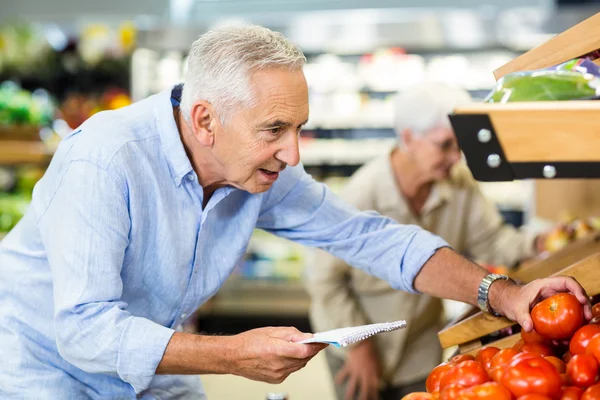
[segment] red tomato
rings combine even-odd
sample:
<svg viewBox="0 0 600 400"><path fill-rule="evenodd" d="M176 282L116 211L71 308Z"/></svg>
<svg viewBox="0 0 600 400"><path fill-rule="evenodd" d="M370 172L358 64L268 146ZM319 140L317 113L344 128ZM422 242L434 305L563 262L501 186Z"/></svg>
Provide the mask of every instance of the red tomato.
<svg viewBox="0 0 600 400"><path fill-rule="evenodd" d="M598 378L598 364L596 360L593 356L586 354L577 354L579 355L574 355L567 365L567 374L571 383L575 386L583 388L589 387L597 382Z"/></svg>
<svg viewBox="0 0 600 400"><path fill-rule="evenodd" d="M579 400L583 392L584 391L580 388L573 386L567 386L569 387L564 387L562 388L562 392L560 400Z"/></svg>
<svg viewBox="0 0 600 400"><path fill-rule="evenodd" d="M596 400L600 399L600 384L596 384L592 386L591 386L585 390L580 399L581 400Z"/></svg>
<svg viewBox="0 0 600 400"><path fill-rule="evenodd" d="M563 362L568 363L572 357L572 353L570 351L566 351L568 352L565 352L562 358Z"/></svg>
<svg viewBox="0 0 600 400"><path fill-rule="evenodd" d="M554 398L560 396L561 379L559 374L553 365L540 356L527 356L520 358L516 358L507 365L503 374L501 383L506 387L517 397L534 393L548 396Z"/></svg>
<svg viewBox="0 0 600 400"><path fill-rule="evenodd" d="M536 394L527 394L517 398L517 400L553 400L549 397L544 395Z"/></svg>
<svg viewBox="0 0 600 400"><path fill-rule="evenodd" d="M584 354L587 346L592 338L600 333L600 326L596 325L585 325L578 329L574 334L570 341L569 346L569 350L572 355L579 354Z"/></svg>
<svg viewBox="0 0 600 400"><path fill-rule="evenodd" d="M596 335L591 339L586 347L586 354L589 354L595 357L598 362L600 362L600 335Z"/></svg>
<svg viewBox="0 0 600 400"><path fill-rule="evenodd" d="M545 343L547 344L551 342L551 341L539 335L535 330L536 329L532 329L530 332L526 332L523 330L521 330L521 336L524 342L527 343Z"/></svg>
<svg viewBox="0 0 600 400"><path fill-rule="evenodd" d="M491 368L499 367L503 366L507 364L511 361L513 357L520 353L518 350L510 349L503 349L498 352L492 359L491 364Z"/></svg>
<svg viewBox="0 0 600 400"><path fill-rule="evenodd" d="M439 390L440 381L443 374L455 365L447 363L442 363L436 367L432 370L427 378L426 383L426 388L427 392L431 393L435 391Z"/></svg>
<svg viewBox="0 0 600 400"><path fill-rule="evenodd" d="M452 363L457 364L464 361L475 360L475 357L469 354L459 354L461 355L457 355L450 359L449 362Z"/></svg>
<svg viewBox="0 0 600 400"><path fill-rule="evenodd" d="M514 349L518 351L521 351L522 346L525 344L524 339L521 338L516 342L515 343L512 347L512 349Z"/></svg>
<svg viewBox="0 0 600 400"><path fill-rule="evenodd" d="M592 310L592 315L593 317L600 316L600 303L597 303L593 305Z"/></svg>
<svg viewBox="0 0 600 400"><path fill-rule="evenodd" d="M433 400L433 396L431 394L424 392L414 392L402 397L402 399L400 400Z"/></svg>
<svg viewBox="0 0 600 400"><path fill-rule="evenodd" d="M552 364L557 370L561 374L566 372L566 364L560 359L556 357L552 356L546 356L548 357L543 357Z"/></svg>
<svg viewBox="0 0 600 400"><path fill-rule="evenodd" d="M593 317L590 321L589 324L592 325L600 325L600 316L595 316L597 317Z"/></svg>
<svg viewBox="0 0 600 400"><path fill-rule="evenodd" d="M488 372L489 377L495 382L500 383L504 372L504 366L501 366L497 367L491 367Z"/></svg>
<svg viewBox="0 0 600 400"><path fill-rule="evenodd" d="M545 357L548 356L553 356L554 354L553 350L547 345L542 343L537 342L539 343L528 343L524 344L521 348L522 353L532 353L540 355Z"/></svg>
<svg viewBox="0 0 600 400"><path fill-rule="evenodd" d="M453 385L447 387L440 391L440 393L439 400L457 400L459 393L465 388L458 385Z"/></svg>
<svg viewBox="0 0 600 400"><path fill-rule="evenodd" d="M443 391L444 388L452 385L461 386L464 388L469 387L489 381L489 377L483 367L476 361L472 360L464 361L455 365L442 376L440 382L440 391Z"/></svg>
<svg viewBox="0 0 600 400"><path fill-rule="evenodd" d="M482 384L473 386L460 391L457 398L459 400L511 400L512 396L509 390L495 382L488 382Z"/></svg>
<svg viewBox="0 0 600 400"><path fill-rule="evenodd" d="M492 359L492 358L501 350L495 347L484 347L478 351L475 357L476 361L477 361L483 366L486 371L490 368Z"/></svg>
<svg viewBox="0 0 600 400"><path fill-rule="evenodd" d="M534 328L542 337L555 340L562 340L569 339L583 324L584 320L583 309L582 305L575 296L569 293L560 293L546 299L535 305L531 312Z"/></svg>
<svg viewBox="0 0 600 400"><path fill-rule="evenodd" d="M570 385L570 382L567 374L565 373L561 373L560 376L561 382L561 386L566 386Z"/></svg>

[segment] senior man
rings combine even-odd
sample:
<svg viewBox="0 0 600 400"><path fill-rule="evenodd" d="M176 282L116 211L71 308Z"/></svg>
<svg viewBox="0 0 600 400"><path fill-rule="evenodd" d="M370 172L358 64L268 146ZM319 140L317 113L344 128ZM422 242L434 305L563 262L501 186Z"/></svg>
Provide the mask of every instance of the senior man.
<svg viewBox="0 0 600 400"><path fill-rule="evenodd" d="M488 272L454 253L442 239L414 226L405 226L374 213L365 213L343 203L299 167L298 134L308 118L308 90L302 70L305 58L300 50L279 34L256 26L223 28L206 33L192 45L181 99L178 86L122 109L96 114L62 141L44 177L35 188L30 209L15 229L1 242L0 259L0 399L159 398L204 398L198 374L233 374L268 382L280 382L303 366L325 346L294 343L308 336L290 327L258 329L231 336L202 336L176 331L184 319L217 291L241 258L255 227L307 245L318 247L390 283L395 289L424 293L476 304L478 289ZM585 291L571 278L553 278L522 286L500 279L485 291L487 306L531 329L529 310L536 299L561 291L572 291L591 313Z"/></svg>

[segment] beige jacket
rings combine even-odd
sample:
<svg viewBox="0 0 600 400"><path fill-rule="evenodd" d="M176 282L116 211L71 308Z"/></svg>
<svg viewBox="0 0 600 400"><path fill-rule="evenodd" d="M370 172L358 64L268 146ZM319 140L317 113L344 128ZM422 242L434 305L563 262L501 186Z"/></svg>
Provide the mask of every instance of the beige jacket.
<svg viewBox="0 0 600 400"><path fill-rule="evenodd" d="M424 295L417 295L394 290L387 283L350 266L322 251L318 251L317 259L308 268L306 275L306 286L312 297L311 320L315 332L350 326L405 319L408 325L407 329L378 335L375 339L382 363L384 382L395 385L409 384L425 377L441 361L441 349L437 337L442 321L442 305L440 300ZM533 255L534 249L532 237L504 223L494 204L485 198L465 165L458 164L449 180L435 184L419 218L414 216L398 188L388 153L364 166L352 176L341 194L343 199L362 210L375 210L404 224L416 224L442 237L458 252L486 262L511 266L522 259ZM341 357L345 356L345 351L331 346L328 350Z"/></svg>

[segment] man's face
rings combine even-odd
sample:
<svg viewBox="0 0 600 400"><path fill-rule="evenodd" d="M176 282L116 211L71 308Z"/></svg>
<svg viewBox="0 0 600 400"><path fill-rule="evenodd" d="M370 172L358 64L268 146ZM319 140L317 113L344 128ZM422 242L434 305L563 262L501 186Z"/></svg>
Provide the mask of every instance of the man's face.
<svg viewBox="0 0 600 400"><path fill-rule="evenodd" d="M439 127L431 130L421 137L414 139L411 144L409 150L412 155L417 162L422 173L431 179L437 181L443 180L449 178L452 167L459 161L461 156L457 141L451 127Z"/></svg>
<svg viewBox="0 0 600 400"><path fill-rule="evenodd" d="M294 166L299 163L299 132L308 119L309 108L308 101L308 89L303 72L284 69L272 69L253 73L250 83L254 91L255 104L250 108L243 108L234 114L224 127L219 122L215 136L214 153L222 167L225 180L232 186L254 193L264 192L270 188L286 165Z"/></svg>

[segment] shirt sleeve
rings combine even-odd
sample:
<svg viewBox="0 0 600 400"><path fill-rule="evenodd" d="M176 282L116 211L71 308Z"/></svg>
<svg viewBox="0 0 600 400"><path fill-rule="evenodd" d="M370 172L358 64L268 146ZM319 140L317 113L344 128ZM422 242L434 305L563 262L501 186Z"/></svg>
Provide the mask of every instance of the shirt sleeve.
<svg viewBox="0 0 600 400"><path fill-rule="evenodd" d="M395 289L416 293L413 282L422 267L439 248L449 246L444 240L414 225L401 225L372 211L363 212L345 203L336 196L323 184L317 182L299 166L287 171L280 185L272 188L273 192L266 196L257 223L257 227L282 237L293 240L305 245L320 248L341 259L351 265L388 282Z"/></svg>
<svg viewBox="0 0 600 400"><path fill-rule="evenodd" d="M132 386L137 394L148 387L174 331L149 320L131 315L127 310L128 304L121 300L123 284L120 276L128 243L130 224L125 186L116 175L88 161L71 161L47 209L38 218L38 225L53 275L54 293L54 321L58 351L64 359L86 372L115 375Z"/></svg>

